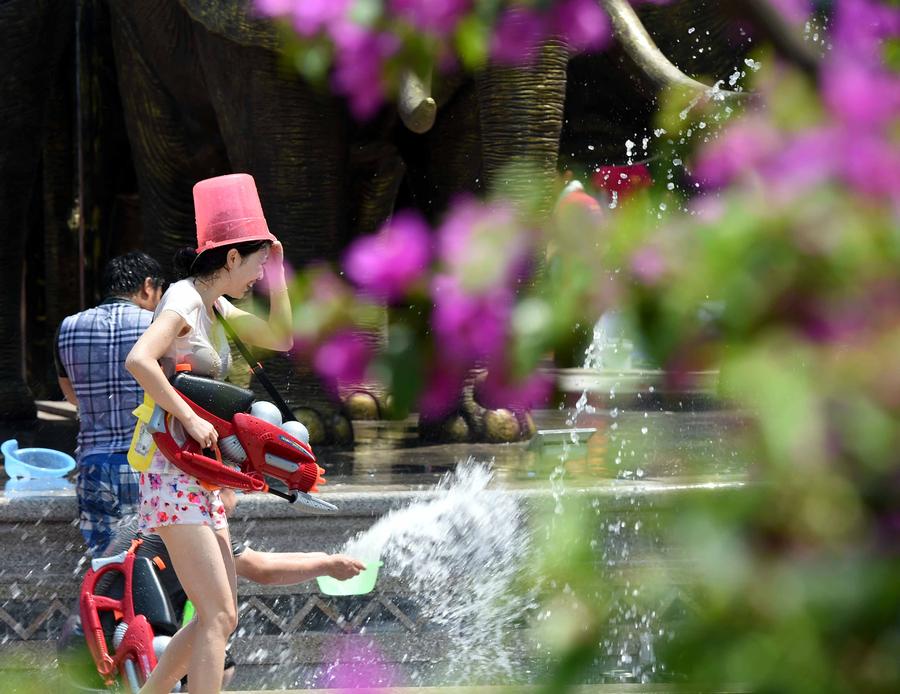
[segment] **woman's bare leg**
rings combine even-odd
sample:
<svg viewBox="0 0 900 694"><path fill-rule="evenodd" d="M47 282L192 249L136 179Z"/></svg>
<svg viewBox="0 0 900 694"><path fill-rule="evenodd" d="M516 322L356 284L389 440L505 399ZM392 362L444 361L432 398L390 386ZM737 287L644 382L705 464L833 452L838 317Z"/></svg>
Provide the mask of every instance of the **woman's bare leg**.
<svg viewBox="0 0 900 694"><path fill-rule="evenodd" d="M141 690L141 694L167 694L187 670L191 694L219 693L221 686L226 641L236 626L236 580L228 530L213 531L209 526L193 525L172 525L158 528L157 532L164 541L176 573L195 609L195 618L173 638L152 674Z"/></svg>

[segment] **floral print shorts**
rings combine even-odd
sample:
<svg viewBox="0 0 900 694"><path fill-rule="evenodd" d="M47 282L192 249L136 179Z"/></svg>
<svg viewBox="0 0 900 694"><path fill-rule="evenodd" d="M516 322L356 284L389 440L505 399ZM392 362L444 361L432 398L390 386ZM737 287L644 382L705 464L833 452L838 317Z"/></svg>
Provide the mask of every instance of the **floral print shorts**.
<svg viewBox="0 0 900 694"><path fill-rule="evenodd" d="M218 490L211 491L202 486L196 478L186 473L159 474L150 472L141 472L139 481L140 495L139 518L139 527L141 532L152 532L158 527L175 524L208 525L217 530L227 528L227 521L223 504Z"/></svg>

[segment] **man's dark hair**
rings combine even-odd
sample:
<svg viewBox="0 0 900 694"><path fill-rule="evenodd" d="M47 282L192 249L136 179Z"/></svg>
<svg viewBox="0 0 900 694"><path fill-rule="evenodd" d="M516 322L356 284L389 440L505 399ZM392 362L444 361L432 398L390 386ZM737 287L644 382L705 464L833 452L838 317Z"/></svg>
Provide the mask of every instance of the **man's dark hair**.
<svg viewBox="0 0 900 694"><path fill-rule="evenodd" d="M162 267L155 259L143 252L135 251L112 258L105 267L102 280L102 291L103 297L117 296L126 297L133 295L140 290L145 279L149 277L155 288L164 286L166 282Z"/></svg>

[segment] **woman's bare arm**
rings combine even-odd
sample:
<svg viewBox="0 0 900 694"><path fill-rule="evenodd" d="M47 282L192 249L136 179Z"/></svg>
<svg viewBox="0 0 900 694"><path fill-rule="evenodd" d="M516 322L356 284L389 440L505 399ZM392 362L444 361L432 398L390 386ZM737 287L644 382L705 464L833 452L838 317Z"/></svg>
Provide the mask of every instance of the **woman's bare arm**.
<svg viewBox="0 0 900 694"><path fill-rule="evenodd" d="M159 364L159 360L165 353L178 334L189 328L183 318L173 311L165 310L157 317L135 344L125 361L125 367L160 407L177 418L185 428L188 434L204 447L209 447L217 441L217 434L213 426L198 416L177 393L165 376Z"/></svg>
<svg viewBox="0 0 900 694"><path fill-rule="evenodd" d="M246 342L263 348L278 351L287 351L293 346L292 329L292 317L290 300L286 285L283 264L283 249L281 243L276 241L272 245L265 268L270 300L269 315L267 321L235 307L228 319L241 339Z"/></svg>

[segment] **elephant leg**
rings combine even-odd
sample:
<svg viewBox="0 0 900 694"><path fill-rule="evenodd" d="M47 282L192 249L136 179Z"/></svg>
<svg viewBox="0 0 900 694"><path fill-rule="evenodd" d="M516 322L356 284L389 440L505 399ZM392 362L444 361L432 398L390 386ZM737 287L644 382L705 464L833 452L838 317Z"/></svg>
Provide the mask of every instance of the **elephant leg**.
<svg viewBox="0 0 900 694"><path fill-rule="evenodd" d="M209 100L196 52L191 19L175 0L134 3L129 0L114 0L111 4L113 42L122 100L141 198L145 250L166 265L179 247L195 245L195 235L192 188L197 180L230 172L225 150Z"/></svg>
<svg viewBox="0 0 900 694"><path fill-rule="evenodd" d="M562 130L566 83L566 71L569 53L565 45L557 41L551 41L543 46L531 65L519 67L488 67L476 77L480 116L485 185L490 193L498 193L513 199L522 199L536 191L535 180L545 185L537 187L541 196L538 208L549 214L554 201L553 183L557 170L560 136ZM524 185L520 185L515 176L510 176L509 166L515 162L524 162L529 168Z"/></svg>
<svg viewBox="0 0 900 694"><path fill-rule="evenodd" d="M429 136L435 136L438 156L457 159L444 168L442 185L446 202L453 192L484 190L523 202L536 191L542 196L537 207L549 213L552 206L565 94L567 49L557 41L544 46L532 66L511 68L489 67L476 76L473 94L467 94L465 86L443 112L439 107L438 121ZM479 404L479 390L485 373L477 371L469 374L456 411L438 421L420 419L419 432L424 439L506 442L530 438L535 431L530 413L509 408L488 409ZM457 128L462 125L464 131L460 140L465 143L466 134L478 133L481 154L473 156L468 152L443 152L439 144L449 140L440 133L441 127ZM514 170L509 167L517 163L527 167L524 184L520 186ZM457 180L447 181L446 168L457 171ZM461 104L468 106L454 114L452 108Z"/></svg>
<svg viewBox="0 0 900 694"><path fill-rule="evenodd" d="M61 58L62 48L71 45L65 34L74 27L73 4L61 1L17 0L0 4L0 61L4 67L0 79L0 117L4 126L0 130L0 226L4 234L4 243L0 245L0 258L4 271L0 276L0 294L3 308L0 312L0 358L5 368L0 384L0 418L7 420L33 419L36 412L33 397L26 383L24 370L23 299L26 239L29 228L29 210L36 197L40 171L47 103L52 77Z"/></svg>

